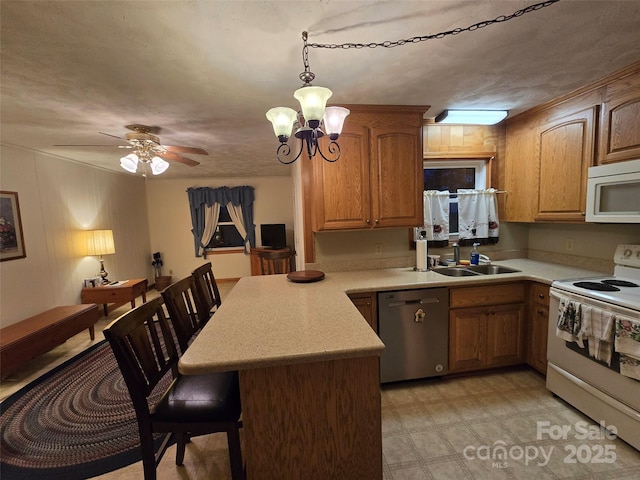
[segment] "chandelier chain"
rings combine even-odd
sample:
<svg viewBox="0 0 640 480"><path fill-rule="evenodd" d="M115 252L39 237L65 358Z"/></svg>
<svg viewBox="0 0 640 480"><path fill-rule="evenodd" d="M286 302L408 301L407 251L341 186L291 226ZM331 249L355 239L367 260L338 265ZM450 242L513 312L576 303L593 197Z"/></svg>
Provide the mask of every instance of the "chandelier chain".
<svg viewBox="0 0 640 480"><path fill-rule="evenodd" d="M443 32L421 36L417 36L406 39L402 39L395 41L386 41L378 43L373 42L369 43L351 43L335 44L313 43L306 44L306 34L303 38L305 43L302 52L306 51L306 47L334 49L351 49L374 48L378 47L391 48L408 44L414 44L425 41L435 39L441 39L453 35L457 35L464 32L471 32L497 23L501 23L534 11L544 8L560 1L561 0L546 0L546 1L528 6L515 12L509 16L501 15L491 20L486 20L476 23L465 28L457 28ZM303 52L304 63L308 69L308 60Z"/></svg>

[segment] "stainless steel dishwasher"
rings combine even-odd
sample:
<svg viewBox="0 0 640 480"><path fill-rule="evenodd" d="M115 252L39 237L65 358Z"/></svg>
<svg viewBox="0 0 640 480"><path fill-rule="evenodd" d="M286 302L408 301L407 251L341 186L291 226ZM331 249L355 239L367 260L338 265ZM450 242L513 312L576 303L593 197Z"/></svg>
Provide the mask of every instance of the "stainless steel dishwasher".
<svg viewBox="0 0 640 480"><path fill-rule="evenodd" d="M378 292L378 335L386 347L380 359L380 375L382 383L444 375L448 370L448 316L449 300L447 288L424 289L382 292Z"/></svg>

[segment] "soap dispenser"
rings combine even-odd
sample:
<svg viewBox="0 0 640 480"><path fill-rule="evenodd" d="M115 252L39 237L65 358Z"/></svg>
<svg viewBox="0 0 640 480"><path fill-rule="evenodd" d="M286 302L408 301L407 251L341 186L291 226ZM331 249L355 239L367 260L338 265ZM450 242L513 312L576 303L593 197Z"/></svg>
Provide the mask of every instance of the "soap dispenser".
<svg viewBox="0 0 640 480"><path fill-rule="evenodd" d="M470 264L473 265L478 265L479 261L480 255L476 247L480 245L479 243L473 243L473 248L470 255Z"/></svg>

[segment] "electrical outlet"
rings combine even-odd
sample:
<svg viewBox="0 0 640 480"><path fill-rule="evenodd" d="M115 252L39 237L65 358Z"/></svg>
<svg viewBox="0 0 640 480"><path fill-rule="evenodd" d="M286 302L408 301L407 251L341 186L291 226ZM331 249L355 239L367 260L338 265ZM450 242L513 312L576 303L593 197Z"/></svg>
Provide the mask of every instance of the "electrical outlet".
<svg viewBox="0 0 640 480"><path fill-rule="evenodd" d="M382 254L382 244L380 243L376 243L375 246L375 254Z"/></svg>
<svg viewBox="0 0 640 480"><path fill-rule="evenodd" d="M574 240L570 238L566 238L565 241L565 247L566 251L573 251L574 249Z"/></svg>
<svg viewBox="0 0 640 480"><path fill-rule="evenodd" d="M169 271L170 276L171 275L173 275L173 271L171 268Z"/></svg>

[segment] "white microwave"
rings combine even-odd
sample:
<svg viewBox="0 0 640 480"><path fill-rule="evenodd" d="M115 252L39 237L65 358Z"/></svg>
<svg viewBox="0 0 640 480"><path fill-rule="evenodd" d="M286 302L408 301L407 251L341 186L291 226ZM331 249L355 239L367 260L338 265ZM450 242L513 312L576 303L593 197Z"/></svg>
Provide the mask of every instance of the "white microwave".
<svg viewBox="0 0 640 480"><path fill-rule="evenodd" d="M633 160L592 167L588 169L586 217L586 221L600 223L640 223L640 160Z"/></svg>

